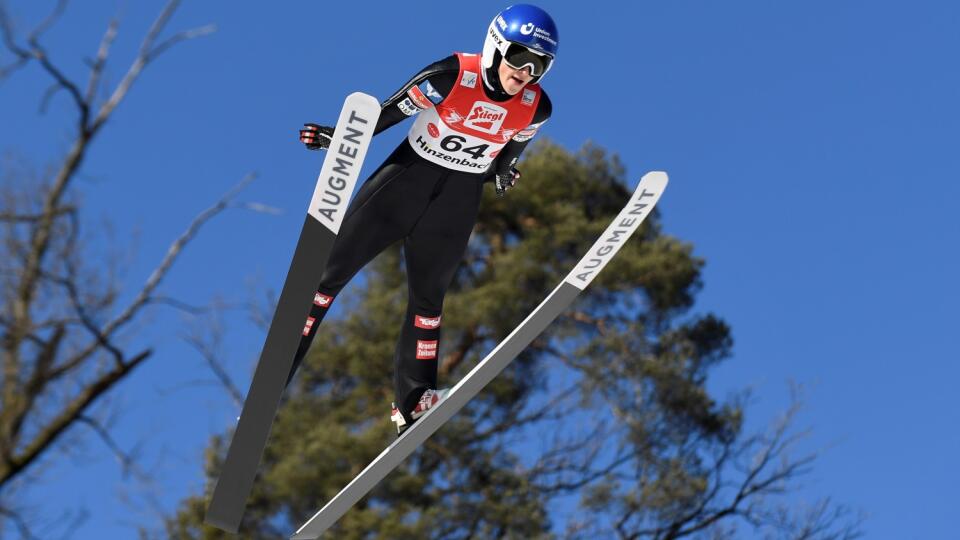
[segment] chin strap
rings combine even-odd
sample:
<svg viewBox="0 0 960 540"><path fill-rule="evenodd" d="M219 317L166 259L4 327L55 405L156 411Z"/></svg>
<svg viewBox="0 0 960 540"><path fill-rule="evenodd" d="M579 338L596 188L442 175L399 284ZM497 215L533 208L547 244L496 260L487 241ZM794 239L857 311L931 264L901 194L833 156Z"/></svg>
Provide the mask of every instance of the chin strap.
<svg viewBox="0 0 960 540"><path fill-rule="evenodd" d="M494 60L491 67L482 69L482 77L485 87L492 92L494 99L499 100L509 99L511 96L503 88L499 80L498 67L502 58L500 51L494 52Z"/></svg>

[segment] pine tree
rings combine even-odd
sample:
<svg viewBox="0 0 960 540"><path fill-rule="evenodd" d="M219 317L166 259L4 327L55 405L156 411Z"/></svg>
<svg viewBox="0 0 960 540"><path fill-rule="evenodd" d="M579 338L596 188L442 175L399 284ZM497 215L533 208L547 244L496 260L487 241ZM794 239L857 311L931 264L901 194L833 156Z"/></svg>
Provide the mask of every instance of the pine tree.
<svg viewBox="0 0 960 540"><path fill-rule="evenodd" d="M484 538L675 538L711 530L721 538L738 512L722 512L738 498L715 485L730 463L723 456L756 448L739 440L742 411L736 402L718 404L704 388L709 370L730 354L731 328L717 315L691 313L704 261L693 255L693 246L664 233L659 213L654 213L584 295L474 400L338 522L324 537L341 539ZM399 246L394 246L369 265L359 282L340 295L342 317L325 322L278 415L241 529L243 538L276 538L290 533L350 481L397 436L388 418L392 392L393 353L406 303L406 280ZM445 302L439 385L452 386L540 302L570 269L630 195L619 159L588 143L575 155L546 140L528 149L519 186L500 199L488 188L474 235ZM206 499L192 496L168 522L169 537L199 539L227 538L229 534L201 525ZM229 433L213 440L205 473L211 482L217 477Z"/></svg>

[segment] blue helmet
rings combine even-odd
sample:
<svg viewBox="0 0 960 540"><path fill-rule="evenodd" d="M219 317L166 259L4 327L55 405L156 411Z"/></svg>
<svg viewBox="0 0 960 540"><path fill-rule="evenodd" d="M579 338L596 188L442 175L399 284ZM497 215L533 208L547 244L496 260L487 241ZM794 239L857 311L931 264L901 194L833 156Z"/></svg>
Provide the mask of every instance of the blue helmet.
<svg viewBox="0 0 960 540"><path fill-rule="evenodd" d="M534 78L532 82L538 82L551 67L555 59L558 47L558 31L552 18L543 10L530 4L518 4L508 7L495 17L488 28L482 54L482 65L486 68L494 67L497 59L496 53L500 52L500 59L516 69L529 67Z"/></svg>

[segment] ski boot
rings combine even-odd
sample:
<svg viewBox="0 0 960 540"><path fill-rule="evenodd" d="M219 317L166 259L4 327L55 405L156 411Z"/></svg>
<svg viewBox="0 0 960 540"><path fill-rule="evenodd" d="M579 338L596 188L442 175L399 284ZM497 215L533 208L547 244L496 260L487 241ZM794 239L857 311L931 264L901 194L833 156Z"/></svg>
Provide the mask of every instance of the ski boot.
<svg viewBox="0 0 960 540"><path fill-rule="evenodd" d="M410 417L414 422L425 414L433 407L446 397L451 389L440 389L442 390L427 389L421 397L415 409L410 413ZM413 422L408 424L403 416L394 402L392 406L391 420L396 424L399 437Z"/></svg>

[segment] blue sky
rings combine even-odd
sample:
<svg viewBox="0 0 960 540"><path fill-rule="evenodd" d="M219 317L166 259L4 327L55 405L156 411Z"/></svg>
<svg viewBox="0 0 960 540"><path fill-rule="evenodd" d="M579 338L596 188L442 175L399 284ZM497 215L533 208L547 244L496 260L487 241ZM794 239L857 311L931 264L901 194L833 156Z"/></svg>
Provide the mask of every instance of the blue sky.
<svg viewBox="0 0 960 540"><path fill-rule="evenodd" d="M868 538L955 538L960 437L955 382L960 374L956 344L960 226L954 210L960 182L960 70L960 4L944 1L753 2L541 2L556 19L561 34L558 63L543 82L554 103L554 116L540 132L572 150L588 139L620 155L632 179L651 169L667 170L672 182L661 203L666 232L691 242L707 264L696 310L716 312L733 324L735 356L714 372L709 385L718 397L752 387L751 427L763 426L787 406L790 380L804 384L807 403L799 422L814 429L803 449L824 451L794 501L826 496L869 513ZM361 3L183 3L169 30L215 23L216 34L179 45L150 66L94 145L79 183L92 223L103 216L115 224L120 242L137 253L123 275L129 291L138 287L191 219L251 170L260 175L242 198L284 209L279 217L234 210L216 219L190 247L163 288L171 296L201 304L216 296L245 301L252 280L256 290L280 287L322 157L297 145L296 130L302 122L333 123L345 94L360 90L384 99L419 68L456 50L479 51L487 23L504 4L426 2L400 9ZM222 432L238 413L197 355L178 338L185 325L178 313L158 310L135 343L155 347L156 356L108 399L120 411L113 434L125 449L143 441L143 461L160 476L158 504L166 510L202 486L201 457L210 434ZM132 538L134 523L157 524L134 485L121 479L119 468L99 441L76 429L70 439L86 441L67 458L55 459L20 504L34 504L36 523L51 522L67 510L85 507L91 514L70 538ZM23 156L40 168L63 153L72 136L73 110L61 93L42 116L36 110L49 81L33 66L0 83L0 152ZM122 23L108 75L118 81L162 2L75 3L44 41L56 61L80 79L111 15L121 13ZM225 347L232 375L245 391L263 337L234 315ZM10 10L28 27L39 20L53 2L10 1ZM403 125L375 139L366 171L385 157L406 132Z"/></svg>

